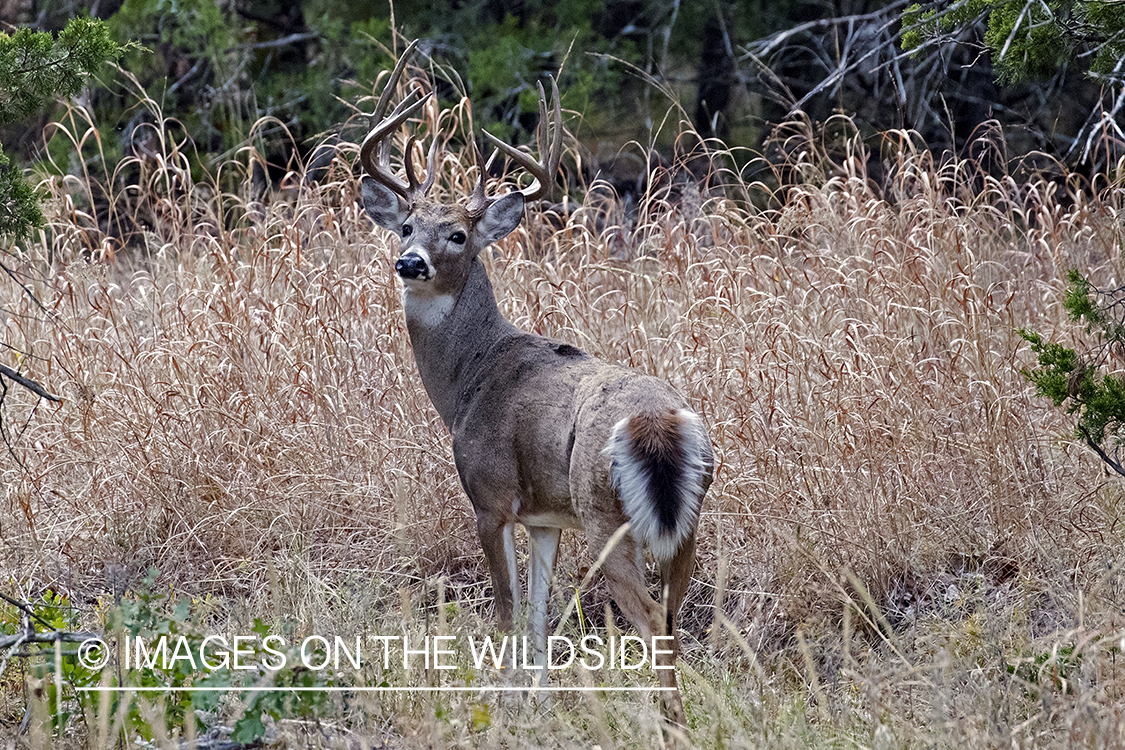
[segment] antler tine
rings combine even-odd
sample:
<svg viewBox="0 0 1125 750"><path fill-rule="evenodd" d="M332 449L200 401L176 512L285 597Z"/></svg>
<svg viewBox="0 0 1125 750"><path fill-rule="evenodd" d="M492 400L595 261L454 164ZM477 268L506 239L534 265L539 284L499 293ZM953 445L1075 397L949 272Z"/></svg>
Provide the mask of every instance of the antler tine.
<svg viewBox="0 0 1125 750"><path fill-rule="evenodd" d="M410 197L416 194L419 186L413 164L413 147L417 140L415 136L411 135L408 139L404 154L404 164L406 172L408 184L407 192Z"/></svg>
<svg viewBox="0 0 1125 750"><path fill-rule="evenodd" d="M400 56L377 103L371 119L372 127L375 127L382 118L399 79L409 60L418 46L420 39L414 39L407 47Z"/></svg>
<svg viewBox="0 0 1125 750"><path fill-rule="evenodd" d="M562 148L562 116L560 99L556 81L552 77L552 95L554 100L549 117L545 93L541 84L539 86L539 96L540 121L537 127L537 145L541 161L537 161L528 154L506 143L487 131L483 131L484 135L491 140L498 149L526 170L533 176L533 183L520 191L527 201L535 200L551 190L561 160Z"/></svg>
<svg viewBox="0 0 1125 750"><path fill-rule="evenodd" d="M552 86L553 112L553 120L554 132L550 147L550 155L547 162L548 171L552 178L557 174L563 150L563 134L561 100L556 79L552 76L551 81Z"/></svg>
<svg viewBox="0 0 1125 750"><path fill-rule="evenodd" d="M406 198L409 185L393 174L390 168L389 157L390 143L386 140L389 135L424 106L432 94L426 94L412 103L409 98L400 103L388 118L382 121L365 137L360 150L360 159L367 172L375 179Z"/></svg>
<svg viewBox="0 0 1125 750"><path fill-rule="evenodd" d="M390 164L390 146L389 135L420 110L429 100L433 93L426 93L416 100L411 99L420 92L416 90L396 106L389 116L384 115L405 68L420 42L416 39L410 43L399 58L378 100L371 118L372 129L364 139L360 151L360 161L370 176L407 200L412 202L424 195L433 185L435 174L437 143L436 136L429 151L427 174L422 184L418 184L412 165L412 149L414 138L410 139L405 155L408 181L404 181L393 173Z"/></svg>
<svg viewBox="0 0 1125 750"><path fill-rule="evenodd" d="M491 202L486 193L486 185L491 165L498 151L494 150L487 162L479 148L475 148L479 174L478 180L466 204L466 209L470 215L480 217Z"/></svg>
<svg viewBox="0 0 1125 750"><path fill-rule="evenodd" d="M541 157L548 156L542 151L544 144L550 144L550 123L548 119L547 99L541 82L537 82L537 87L539 95L538 103L539 117L536 129L536 145L540 152Z"/></svg>
<svg viewBox="0 0 1125 750"><path fill-rule="evenodd" d="M405 167L408 181L407 192L409 200L413 201L427 194L432 187L436 174L436 163L438 140L434 138L430 146L427 156L427 171L422 183L418 183L413 162L414 145L418 140L413 136L409 137L404 155Z"/></svg>
<svg viewBox="0 0 1125 750"><path fill-rule="evenodd" d="M428 151L426 173L425 177L418 190L418 195L423 196L427 194L434 184L437 170L438 139L435 134Z"/></svg>

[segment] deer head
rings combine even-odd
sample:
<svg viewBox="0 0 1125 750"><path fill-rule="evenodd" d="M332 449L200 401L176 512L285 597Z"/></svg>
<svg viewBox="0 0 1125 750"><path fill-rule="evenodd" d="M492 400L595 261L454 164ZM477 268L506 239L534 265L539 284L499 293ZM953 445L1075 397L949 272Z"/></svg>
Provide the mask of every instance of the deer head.
<svg viewBox="0 0 1125 750"><path fill-rule="evenodd" d="M514 162L527 170L535 178L529 186L493 197L487 196L488 164L478 157L480 176L473 191L465 200L452 204L441 204L426 197L436 178L439 136L435 134L429 149L425 178L419 183L413 164L414 138L409 139L404 153L405 181L393 173L390 163L390 136L425 105L431 95L414 92L396 106L389 116L385 112L403 71L418 45L417 39L405 49L391 75L372 115L372 128L361 145L360 160L368 174L361 185L365 209L376 224L399 235L402 247L394 269L403 280L408 296L456 298L464 284L472 262L485 247L511 233L520 223L526 202L538 199L550 190L561 156L562 117L557 86L552 79L553 107L548 108L544 89L539 87L540 122L537 135L540 161L484 131L484 135Z"/></svg>

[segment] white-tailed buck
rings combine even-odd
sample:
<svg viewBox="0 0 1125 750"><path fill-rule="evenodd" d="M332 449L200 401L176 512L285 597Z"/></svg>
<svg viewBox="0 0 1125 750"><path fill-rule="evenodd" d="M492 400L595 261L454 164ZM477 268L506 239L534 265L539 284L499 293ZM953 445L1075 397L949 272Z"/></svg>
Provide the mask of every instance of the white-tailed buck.
<svg viewBox="0 0 1125 750"><path fill-rule="evenodd" d="M565 343L520 331L502 317L479 252L518 227L527 201L538 199L553 184L561 157L562 120L557 87L553 85L554 107L549 107L540 88L539 161L489 135L501 151L534 176L531 186L492 197L486 196L486 169L466 201L448 206L426 199L435 178L437 137L429 150L426 178L419 184L412 161L413 137L404 154L406 180L396 177L389 164L390 136L425 103L429 96L404 100L387 116L385 110L417 42L405 49L376 106L371 129L361 146L361 162L370 176L362 184L362 201L373 222L399 235L402 249L394 267L402 280L406 324L423 385L452 437L457 473L475 511L479 537L491 571L499 627L509 630L520 601L513 525L524 524L530 540L529 600L532 635L540 650L546 642L547 600L561 532L565 528L583 529L593 558L606 554L601 568L613 599L649 645L653 636L674 634L675 617L692 573L696 530L703 497L712 480L712 450L702 420L669 385L655 378L598 360ZM646 584L643 548L649 549L659 564L664 602L654 601ZM677 691L663 693L665 711L677 722L684 718ZM656 670L662 687L676 688L675 672L672 668ZM627 522L627 533L614 535Z"/></svg>

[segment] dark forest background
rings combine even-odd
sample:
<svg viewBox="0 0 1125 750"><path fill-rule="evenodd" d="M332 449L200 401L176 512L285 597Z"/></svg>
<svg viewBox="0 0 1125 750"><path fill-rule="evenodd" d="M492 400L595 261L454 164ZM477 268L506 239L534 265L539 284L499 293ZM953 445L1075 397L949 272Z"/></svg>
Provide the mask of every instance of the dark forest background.
<svg viewBox="0 0 1125 750"><path fill-rule="evenodd" d="M536 83L557 73L565 107L582 115L568 121L587 153L587 165L627 185L630 165L617 154L633 139L669 155L684 119L700 134L760 154L777 125L798 116L823 124L842 114L866 137L901 128L917 131L930 150L961 152L985 130L998 128L1009 157L1040 151L1081 170L1100 170L1117 157L1104 138L1107 106L1114 93L1079 66L1059 65L1001 86L984 40L987 13L908 53L900 43L906 2L713 0L400 0L392 4L381 0L108 0L83 3L60 0L0 0L0 28L28 27L57 32L76 14L105 19L118 43L139 42L118 61L128 76L108 70L82 103L93 112L110 162L137 148L134 136L153 113L137 105L138 86L189 133L203 160L222 160L250 141L265 157L275 181L295 155L306 159L318 143L362 136L339 128L355 114L404 38L422 37L424 50L448 81L438 92L448 104L463 92L472 98L478 123L509 139L526 142L536 121ZM4 144L27 164L56 147L55 165L66 165L69 142L44 140L43 126L59 113L50 109L0 132ZM401 35L395 47L392 27Z"/></svg>

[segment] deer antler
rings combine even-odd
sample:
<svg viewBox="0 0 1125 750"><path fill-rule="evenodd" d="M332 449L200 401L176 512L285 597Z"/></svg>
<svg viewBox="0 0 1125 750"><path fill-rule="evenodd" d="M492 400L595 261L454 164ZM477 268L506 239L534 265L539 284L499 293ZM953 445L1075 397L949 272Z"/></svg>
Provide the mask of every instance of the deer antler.
<svg viewBox="0 0 1125 750"><path fill-rule="evenodd" d="M413 149L415 137L409 139L404 155L407 182L396 176L390 167L390 135L408 119L419 111L433 95L428 92L412 102L419 90L415 90L396 106L389 116L384 115L404 69L420 42L416 39L408 45L400 57L379 98L371 118L372 128L362 142L359 159L370 176L411 203L425 196L432 186L436 175L436 161L438 141L436 133L428 152L426 176L419 185L413 166Z"/></svg>
<svg viewBox="0 0 1125 750"><path fill-rule="evenodd" d="M557 83L551 78L553 105L548 113L548 103L542 84L539 84L539 120L536 137L540 160L536 161L531 155L512 146L486 131L482 131L496 146L503 153L530 173L534 179L531 184L519 191L524 195L525 201L534 201L552 190L562 154L562 117L560 99ZM470 198L467 209L471 212L482 212L493 199L485 197L485 182L487 178L487 167L478 153L481 176Z"/></svg>

